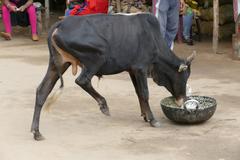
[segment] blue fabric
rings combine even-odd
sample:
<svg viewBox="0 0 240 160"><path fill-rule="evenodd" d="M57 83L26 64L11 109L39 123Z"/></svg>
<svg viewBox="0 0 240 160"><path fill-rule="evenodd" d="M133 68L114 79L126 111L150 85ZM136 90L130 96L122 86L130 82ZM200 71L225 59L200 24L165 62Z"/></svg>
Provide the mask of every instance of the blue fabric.
<svg viewBox="0 0 240 160"><path fill-rule="evenodd" d="M72 10L67 9L65 12L65 16L70 16L70 11Z"/></svg>
<svg viewBox="0 0 240 160"><path fill-rule="evenodd" d="M80 2L82 3L78 2L81 4L76 4L81 6L81 7L76 14L77 15L84 10L87 5L88 5L87 2ZM71 14L71 12L74 8L75 7L74 4L70 4L70 7L69 5L70 8L67 8L65 12L65 16L70 16Z"/></svg>
<svg viewBox="0 0 240 160"><path fill-rule="evenodd" d="M183 16L183 35L185 39L189 39L190 37L191 27L192 25L193 13L189 13L191 14L187 14Z"/></svg>
<svg viewBox="0 0 240 160"><path fill-rule="evenodd" d="M179 0L156 0L156 12L155 16L158 18L160 25L160 29L161 33L167 44L170 49L171 47L171 46L176 36L178 30L179 16Z"/></svg>

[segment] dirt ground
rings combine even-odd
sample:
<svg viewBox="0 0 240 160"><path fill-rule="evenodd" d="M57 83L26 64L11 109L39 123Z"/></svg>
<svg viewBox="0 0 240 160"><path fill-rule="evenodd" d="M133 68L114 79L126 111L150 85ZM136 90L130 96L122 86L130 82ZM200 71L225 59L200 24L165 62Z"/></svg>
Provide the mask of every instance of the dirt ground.
<svg viewBox="0 0 240 160"><path fill-rule="evenodd" d="M105 160L216 160L240 160L240 110L239 106L240 76L240 61L232 61L228 55L231 51L231 42L221 43L220 48L221 54L216 55L212 53L210 42L198 42L192 47L181 44L175 44L175 52L181 57L185 57L195 50L197 51L197 56L192 65L192 72L189 82L193 90L193 94L209 96L216 98L218 105L214 115L208 122L198 125L179 125L171 122L164 116L159 103L162 98L171 95L163 87L159 87L149 78L150 102L154 115L163 125L159 128L153 128L140 117L140 110L133 86L127 73L110 76L106 76L100 81L95 77L92 84L107 99L112 117L105 117L99 110L97 103L86 93L74 83L76 77L72 76L70 68L64 76L65 84L64 92L53 106L49 112L42 112L40 129L46 140L38 142L34 141L30 131L35 99L35 92L46 71L48 62L48 51L45 38L42 38L40 42L31 42L29 32L25 34L16 34L13 40L8 42L0 39L0 109L0 160L77 160L81 159L92 160L100 159ZM58 82L55 88L59 86Z"/></svg>

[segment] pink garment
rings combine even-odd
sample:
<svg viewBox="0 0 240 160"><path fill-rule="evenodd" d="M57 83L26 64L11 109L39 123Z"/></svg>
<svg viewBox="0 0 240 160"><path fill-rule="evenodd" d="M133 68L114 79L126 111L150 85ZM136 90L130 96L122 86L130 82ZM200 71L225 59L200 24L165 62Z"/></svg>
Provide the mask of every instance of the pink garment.
<svg viewBox="0 0 240 160"><path fill-rule="evenodd" d="M155 16L156 14L156 0L152 0L152 11Z"/></svg>
<svg viewBox="0 0 240 160"><path fill-rule="evenodd" d="M12 31L10 12L11 12L6 5L2 5L2 15L3 23L5 28L5 32L7 33L11 33ZM32 34L37 34L37 23L36 10L34 6L32 5L30 5L26 10L29 16L29 20L31 27ZM16 6L14 3L11 3L11 5Z"/></svg>

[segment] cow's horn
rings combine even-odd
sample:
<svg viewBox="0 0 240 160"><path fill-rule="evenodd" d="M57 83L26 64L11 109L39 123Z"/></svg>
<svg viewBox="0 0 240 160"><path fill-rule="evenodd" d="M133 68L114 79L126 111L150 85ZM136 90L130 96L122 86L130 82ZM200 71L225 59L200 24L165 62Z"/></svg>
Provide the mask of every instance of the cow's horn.
<svg viewBox="0 0 240 160"><path fill-rule="evenodd" d="M185 64L181 64L179 67L178 72L181 72L187 70L188 66Z"/></svg>
<svg viewBox="0 0 240 160"><path fill-rule="evenodd" d="M190 64L195 57L196 55L196 51L194 50L192 54L188 57L187 58L186 62L188 63L186 64Z"/></svg>

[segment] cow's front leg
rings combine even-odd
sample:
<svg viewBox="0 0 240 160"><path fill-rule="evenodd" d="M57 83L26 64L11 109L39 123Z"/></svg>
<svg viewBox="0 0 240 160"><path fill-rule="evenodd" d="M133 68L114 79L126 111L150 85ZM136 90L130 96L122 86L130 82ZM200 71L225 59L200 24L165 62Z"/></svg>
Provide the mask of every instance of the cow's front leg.
<svg viewBox="0 0 240 160"><path fill-rule="evenodd" d="M135 90L135 91L139 98L138 92L139 94L137 83L136 78L132 71L130 71L129 74L131 78L131 80L134 86ZM141 115L146 123L147 121L148 123L147 115L146 117L145 111L143 107L142 101L139 100L140 105Z"/></svg>
<svg viewBox="0 0 240 160"><path fill-rule="evenodd" d="M102 96L92 87L91 80L94 74L88 71L87 68L83 68L81 73L77 79L74 81L89 94L97 101L99 106L100 106L100 109L102 113L108 116L110 116L110 114L108 106L104 97Z"/></svg>
<svg viewBox="0 0 240 160"><path fill-rule="evenodd" d="M149 96L147 82L147 77L144 70L136 70L132 72L132 74L133 78L137 81L135 82L136 84L135 89L139 100L140 106L141 104L141 109L144 113L144 119L149 122L151 126L156 127L160 127L160 123L155 119L150 108L149 103Z"/></svg>

